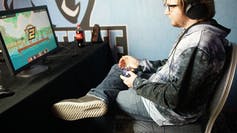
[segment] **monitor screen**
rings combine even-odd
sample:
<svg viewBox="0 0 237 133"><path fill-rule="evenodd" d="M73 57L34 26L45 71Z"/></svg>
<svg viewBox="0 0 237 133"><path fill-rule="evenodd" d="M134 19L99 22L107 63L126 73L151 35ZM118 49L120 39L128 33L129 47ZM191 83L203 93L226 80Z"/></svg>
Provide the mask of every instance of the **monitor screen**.
<svg viewBox="0 0 237 133"><path fill-rule="evenodd" d="M12 10L6 11L0 11L0 21L1 43L1 48L7 64L11 72L11 73L15 75L28 68L50 53L58 48L57 41L52 26L51 20L48 11L47 6L40 6L36 7L32 7Z"/></svg>

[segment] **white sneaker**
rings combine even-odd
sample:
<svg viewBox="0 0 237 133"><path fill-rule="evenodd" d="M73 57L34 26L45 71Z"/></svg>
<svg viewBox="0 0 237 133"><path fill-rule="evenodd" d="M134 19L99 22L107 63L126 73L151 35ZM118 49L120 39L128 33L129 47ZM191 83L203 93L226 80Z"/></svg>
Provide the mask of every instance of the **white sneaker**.
<svg viewBox="0 0 237 133"><path fill-rule="evenodd" d="M84 118L99 117L104 115L107 111L107 107L106 103L99 99L93 96L92 96L87 95L77 99L69 99L63 100L54 104L52 108L52 110L55 114L58 117L62 119L70 121L75 120L83 119Z"/></svg>

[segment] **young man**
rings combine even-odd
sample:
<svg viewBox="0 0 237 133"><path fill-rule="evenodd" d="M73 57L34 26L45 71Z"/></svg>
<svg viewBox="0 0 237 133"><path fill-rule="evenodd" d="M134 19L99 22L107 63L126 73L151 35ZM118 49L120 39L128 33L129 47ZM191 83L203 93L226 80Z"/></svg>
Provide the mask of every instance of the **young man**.
<svg viewBox="0 0 237 133"><path fill-rule="evenodd" d="M61 118L67 120L76 120L91 117L98 117L104 115L112 104L116 103L120 109L124 111L132 117L136 119L151 120L155 121L159 125L180 125L190 123L195 121L203 115L208 102L214 90L216 84L221 74L226 58L226 52L228 41L224 38L229 34L230 30L218 24L212 17L215 15L214 0L165 0L164 4L166 7L165 13L170 19L173 26L185 29L174 45L167 59L155 61L143 60L139 60L130 56L124 56L120 59L118 64L114 65L107 76L97 87L90 90L86 96L76 99L67 99L54 104L53 109L56 115ZM127 76L122 75L124 69L128 69Z"/></svg>

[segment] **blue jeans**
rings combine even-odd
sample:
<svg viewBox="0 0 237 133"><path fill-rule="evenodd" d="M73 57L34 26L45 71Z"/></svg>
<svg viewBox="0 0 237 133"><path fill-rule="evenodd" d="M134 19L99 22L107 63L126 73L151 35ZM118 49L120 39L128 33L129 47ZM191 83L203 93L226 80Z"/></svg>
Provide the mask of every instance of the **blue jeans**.
<svg viewBox="0 0 237 133"><path fill-rule="evenodd" d="M145 107L141 98L141 96L137 95L135 90L126 86L120 78L121 73L122 75L122 71L116 63L115 65L113 65L110 71L103 81L95 88L92 88L88 93L89 95L93 95L102 99L103 99L105 103L109 106L111 106L116 102L119 108L125 112L133 118L139 120L143 120L152 121L152 120Z"/></svg>

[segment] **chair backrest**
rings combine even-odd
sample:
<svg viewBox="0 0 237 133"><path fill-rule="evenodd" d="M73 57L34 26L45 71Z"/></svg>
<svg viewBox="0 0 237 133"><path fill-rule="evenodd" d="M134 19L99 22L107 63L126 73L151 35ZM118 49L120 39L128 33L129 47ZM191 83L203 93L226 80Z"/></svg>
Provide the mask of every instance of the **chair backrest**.
<svg viewBox="0 0 237 133"><path fill-rule="evenodd" d="M232 85L232 82L234 78L237 61L237 45L231 43L232 47L229 65L228 65L226 70L225 71L223 76L217 87L217 89L213 98L210 104L210 109L209 107L210 113L209 118L207 122L206 128L205 129L205 133L211 133L213 126L218 116L222 110L226 101Z"/></svg>

